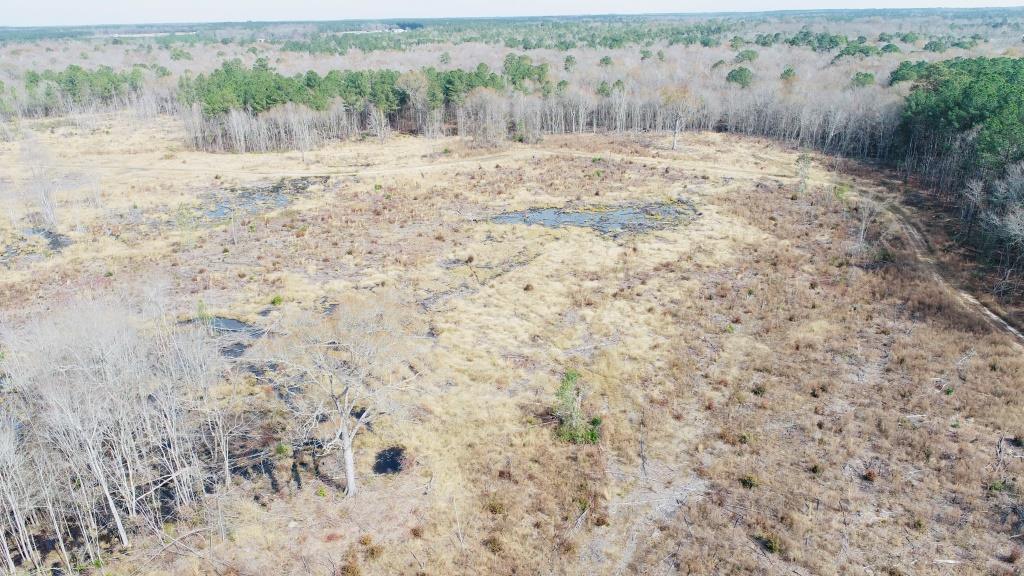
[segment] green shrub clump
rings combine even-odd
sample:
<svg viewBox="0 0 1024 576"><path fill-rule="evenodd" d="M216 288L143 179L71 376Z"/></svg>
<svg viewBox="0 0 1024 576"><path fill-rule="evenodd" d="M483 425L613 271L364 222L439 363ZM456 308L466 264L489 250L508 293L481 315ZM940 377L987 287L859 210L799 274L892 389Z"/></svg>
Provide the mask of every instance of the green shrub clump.
<svg viewBox="0 0 1024 576"><path fill-rule="evenodd" d="M866 72L857 72L851 80L851 86L855 88L860 88L874 85L876 81L874 74Z"/></svg>
<svg viewBox="0 0 1024 576"><path fill-rule="evenodd" d="M586 419L582 412L582 401L583 393L579 383L580 373L571 369L566 371L556 392L556 401L555 414L559 420L559 425L555 434L562 440L577 444L595 444L599 442L600 436L601 419L597 417Z"/></svg>
<svg viewBox="0 0 1024 576"><path fill-rule="evenodd" d="M729 72L726 78L727 82L736 84L743 88L749 87L753 80L753 73L749 68L743 67L733 69Z"/></svg>
<svg viewBox="0 0 1024 576"><path fill-rule="evenodd" d="M741 51L736 55L735 59L735 63L751 62L755 61L758 57L758 53L754 50L750 49L746 49Z"/></svg>

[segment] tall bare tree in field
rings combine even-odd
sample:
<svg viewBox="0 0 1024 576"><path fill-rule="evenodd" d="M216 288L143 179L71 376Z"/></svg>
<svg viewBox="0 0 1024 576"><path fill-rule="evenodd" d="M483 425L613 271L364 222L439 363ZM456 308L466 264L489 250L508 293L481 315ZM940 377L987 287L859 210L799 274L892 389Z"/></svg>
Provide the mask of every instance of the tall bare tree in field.
<svg viewBox="0 0 1024 576"><path fill-rule="evenodd" d="M289 405L296 417L299 438L321 440L324 453L339 452L346 479L346 495L352 496L358 493L354 443L359 434L383 416L395 413L400 407L395 394L412 378L402 374L411 353L409 322L396 300L389 298L365 298L344 303L326 317L303 313L289 320L285 328L287 335L273 343L272 354L285 368L286 374L301 390Z"/></svg>

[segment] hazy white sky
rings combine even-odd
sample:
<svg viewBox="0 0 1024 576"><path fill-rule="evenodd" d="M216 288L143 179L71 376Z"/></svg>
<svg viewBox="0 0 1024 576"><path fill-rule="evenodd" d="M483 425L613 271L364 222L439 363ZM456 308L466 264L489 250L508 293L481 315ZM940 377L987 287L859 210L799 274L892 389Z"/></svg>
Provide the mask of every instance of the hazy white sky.
<svg viewBox="0 0 1024 576"><path fill-rule="evenodd" d="M19 26L264 20L327 20L377 18L403 18L633 13L662 13L728 11L753 11L828 8L935 7L980 7L1021 5L1024 0L588 0L523 0L505 1L477 0L120 0L0 0L0 26Z"/></svg>

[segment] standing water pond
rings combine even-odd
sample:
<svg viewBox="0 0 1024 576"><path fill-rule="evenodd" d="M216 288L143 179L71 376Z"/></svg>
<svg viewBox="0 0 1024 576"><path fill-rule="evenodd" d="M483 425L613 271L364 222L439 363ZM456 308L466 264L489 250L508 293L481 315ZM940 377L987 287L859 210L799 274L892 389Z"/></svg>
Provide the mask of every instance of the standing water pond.
<svg viewBox="0 0 1024 576"><path fill-rule="evenodd" d="M307 192L315 185L326 185L329 179L325 176L309 176L280 180L273 183L231 188L210 195L214 205L206 211L206 217L212 220L221 220L236 214L254 214L287 207L295 197Z"/></svg>
<svg viewBox="0 0 1024 576"><path fill-rule="evenodd" d="M501 224L516 224L539 225L551 228L560 228L564 226L587 227L603 235L617 236L629 232L641 233L671 228L700 214L689 201L679 198L673 201L625 204L616 206L596 206L577 209L561 208L533 208L521 211L502 213L492 218L493 222Z"/></svg>

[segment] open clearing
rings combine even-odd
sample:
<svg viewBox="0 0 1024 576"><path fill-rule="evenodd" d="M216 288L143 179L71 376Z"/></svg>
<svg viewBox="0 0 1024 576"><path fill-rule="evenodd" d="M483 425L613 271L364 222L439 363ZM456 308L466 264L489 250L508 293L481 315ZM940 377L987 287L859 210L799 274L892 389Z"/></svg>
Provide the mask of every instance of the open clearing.
<svg viewBox="0 0 1024 576"><path fill-rule="evenodd" d="M258 327L244 346L234 347L226 383L272 413L281 400L272 371L254 369L292 311L325 309L371 292L395 298L416 318L418 350L401 410L375 424L356 444L362 493L342 499L334 457L316 476L301 455L279 454L211 505L214 528L170 525L154 553L125 551L113 560L110 573L227 574L370 574L611 574L642 573L887 574L1015 573L1009 559L1024 529L1024 512L1005 485L1021 475L1024 366L1017 338L944 280L912 227L884 205L898 203L902 185L881 175L853 177L831 170L817 155L801 175L798 151L762 140L717 134L685 134L674 152L670 137L574 136L492 150L471 150L459 139L398 138L331 145L312 152L234 155L187 151L175 119L137 120L108 115L85 126L55 120L30 123L64 182L57 197L60 243L25 229L20 203L0 223L0 310L11 325L87 294L125 293L161 286L178 320L190 320L198 310ZM636 213L684 200L690 211L668 224L607 234L588 226L504 223L496 216L540 207L587 215L629 206ZM601 418L601 442L576 446L556 439L552 408L559 381L569 368L580 372L584 414ZM0 143L0 174L23 177L18 143Z"/></svg>

